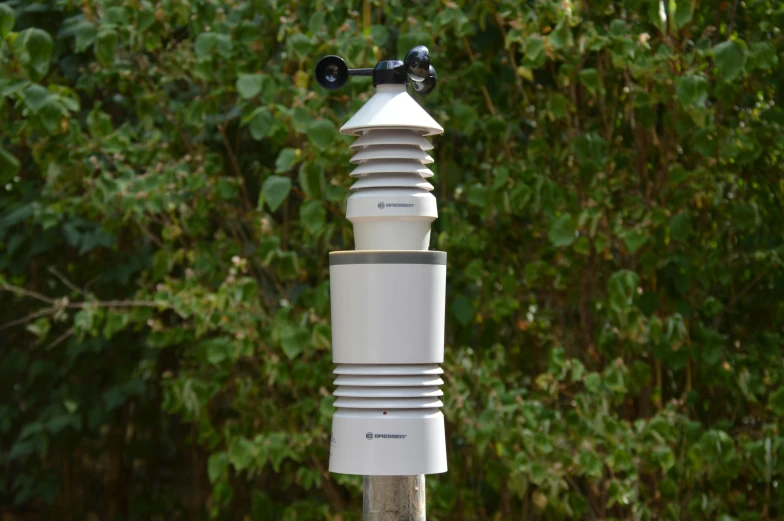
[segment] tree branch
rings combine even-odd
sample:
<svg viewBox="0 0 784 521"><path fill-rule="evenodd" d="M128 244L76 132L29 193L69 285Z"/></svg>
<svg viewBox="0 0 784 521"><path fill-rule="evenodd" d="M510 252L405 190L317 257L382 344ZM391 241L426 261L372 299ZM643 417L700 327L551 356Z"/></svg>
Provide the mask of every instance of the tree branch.
<svg viewBox="0 0 784 521"><path fill-rule="evenodd" d="M252 208L253 206L250 201L245 184L243 175L234 151L228 138L224 124L218 124L217 126L225 148L233 171L238 180L247 208Z"/></svg>
<svg viewBox="0 0 784 521"><path fill-rule="evenodd" d="M7 285L0 286L0 291L5 291L22 296L26 296L46 303L52 306L37 311L15 320L0 325L0 331L4 330L17 325L25 324L40 317L54 314L62 309L107 308L155 307L167 307L171 304L167 301L123 300L70 302L67 296L56 300L36 292L15 286Z"/></svg>
<svg viewBox="0 0 784 521"><path fill-rule="evenodd" d="M79 288L72 282L66 278L63 274L61 274L57 268L53 266L48 266L48 271L54 275L65 285L69 288L83 296L86 296L85 292Z"/></svg>
<svg viewBox="0 0 784 521"><path fill-rule="evenodd" d="M54 304L55 300L37 292L19 287L3 284L5 285L0 286L0 290L5 291L19 295L34 298L43 302L50 304Z"/></svg>
<svg viewBox="0 0 784 521"><path fill-rule="evenodd" d="M72 326L66 332L61 335L45 348L49 350L53 348L61 343L74 334L75 330Z"/></svg>
<svg viewBox="0 0 784 521"><path fill-rule="evenodd" d="M30 314L15 320L13 320L4 324L0 325L0 331L13 327L17 325L22 325L41 317L54 314L57 310L57 308L53 307L51 308L46 308Z"/></svg>

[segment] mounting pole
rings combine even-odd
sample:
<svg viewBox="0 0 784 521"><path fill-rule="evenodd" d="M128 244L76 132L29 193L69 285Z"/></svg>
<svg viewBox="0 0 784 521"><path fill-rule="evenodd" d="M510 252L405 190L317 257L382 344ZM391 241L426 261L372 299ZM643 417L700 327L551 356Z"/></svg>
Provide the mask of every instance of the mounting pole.
<svg viewBox="0 0 784 521"><path fill-rule="evenodd" d="M426 513L425 474L409 476L364 476L363 483L363 521L426 521Z"/></svg>

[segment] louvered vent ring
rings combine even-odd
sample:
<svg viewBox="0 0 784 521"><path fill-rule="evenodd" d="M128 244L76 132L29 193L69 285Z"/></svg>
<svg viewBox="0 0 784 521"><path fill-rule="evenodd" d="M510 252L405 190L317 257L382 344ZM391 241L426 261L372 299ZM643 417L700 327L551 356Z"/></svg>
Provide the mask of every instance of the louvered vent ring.
<svg viewBox="0 0 784 521"><path fill-rule="evenodd" d="M399 365L341 364L334 371L337 377L334 383L337 387L333 394L338 398L333 405L337 408L370 409L381 411L407 409L436 409L444 406L440 399L443 393L439 387L444 383L440 376L444 371L436 364Z"/></svg>
<svg viewBox="0 0 784 521"><path fill-rule="evenodd" d="M432 145L417 130L393 129L380 128L366 131L352 146L357 152L350 161L358 166L352 171L351 176L365 182L358 182L350 189L355 190L366 188L412 188L433 191L433 186L425 180L435 174L425 165L432 164L434 160L426 151L432 149Z"/></svg>

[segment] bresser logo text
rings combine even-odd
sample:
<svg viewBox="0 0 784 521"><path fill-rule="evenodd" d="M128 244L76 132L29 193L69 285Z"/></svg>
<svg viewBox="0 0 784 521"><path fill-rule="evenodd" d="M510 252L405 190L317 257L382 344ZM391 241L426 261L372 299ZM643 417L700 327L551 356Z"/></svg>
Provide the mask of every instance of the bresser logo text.
<svg viewBox="0 0 784 521"><path fill-rule="evenodd" d="M375 434L369 431L366 435L366 439L369 440L381 438L384 439L405 439L408 435L396 434Z"/></svg>
<svg viewBox="0 0 784 521"><path fill-rule="evenodd" d="M413 203L389 203L379 202L378 205L378 209L382 209L390 207L401 208L408 208L413 207L416 205Z"/></svg>

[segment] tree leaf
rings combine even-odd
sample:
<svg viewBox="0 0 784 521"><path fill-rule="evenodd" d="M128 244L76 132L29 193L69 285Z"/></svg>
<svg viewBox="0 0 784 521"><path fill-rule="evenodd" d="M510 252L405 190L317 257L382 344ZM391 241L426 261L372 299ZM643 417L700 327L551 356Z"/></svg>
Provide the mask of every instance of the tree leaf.
<svg viewBox="0 0 784 521"><path fill-rule="evenodd" d="M280 278L284 280L296 280L300 275L300 266L299 257L295 251L278 251L277 255L276 270ZM302 346L307 338L307 330L300 328L297 333L296 342L288 337L284 337L286 344L282 346L287 355L292 358L302 350Z"/></svg>
<svg viewBox="0 0 784 521"><path fill-rule="evenodd" d="M116 48L118 43L118 34L113 30L102 30L98 34L94 44L94 52L98 62L107 67L114 65Z"/></svg>
<svg viewBox="0 0 784 521"><path fill-rule="evenodd" d="M36 84L32 84L24 90L22 95L24 100L25 106L33 113L39 112L46 102L49 97L49 93L43 85Z"/></svg>
<svg viewBox="0 0 784 521"><path fill-rule="evenodd" d="M633 271L627 270L619 270L612 275L608 282L608 287L609 299L612 307L617 310L622 310L632 304L635 295L640 282L639 275Z"/></svg>
<svg viewBox="0 0 784 521"><path fill-rule="evenodd" d="M596 478L601 477L603 468L602 461L594 451L584 449L580 451L579 460L580 470L591 477Z"/></svg>
<svg viewBox="0 0 784 521"><path fill-rule="evenodd" d="M261 92L262 89L264 74L240 74L236 82L236 87L237 91L243 99L249 99L255 97Z"/></svg>
<svg viewBox="0 0 784 521"><path fill-rule="evenodd" d="M89 48L94 43L97 34L97 30L94 24L85 20L77 26L75 30L75 48L76 52L82 52Z"/></svg>
<svg viewBox="0 0 784 521"><path fill-rule="evenodd" d="M212 495L213 503L212 510L209 512L212 519L218 518L218 514L220 510L228 505L232 501L234 494L234 489L228 481L218 481L213 488Z"/></svg>
<svg viewBox="0 0 784 521"><path fill-rule="evenodd" d="M525 50L525 59L530 68L536 68L544 62L545 55L544 54L544 40L541 35L535 34L530 36L526 39Z"/></svg>
<svg viewBox="0 0 784 521"><path fill-rule="evenodd" d="M0 4L0 40L4 39L12 30L15 22L15 17L13 9L7 4L3 3L4 4Z"/></svg>
<svg viewBox="0 0 784 521"><path fill-rule="evenodd" d="M29 28L19 33L14 41L14 52L30 78L35 81L40 79L45 76L49 69L53 44L52 38L46 31L36 28Z"/></svg>
<svg viewBox="0 0 784 521"><path fill-rule="evenodd" d="M16 157L0 147L0 185L3 185L13 178L18 173L20 166L20 164Z"/></svg>
<svg viewBox="0 0 784 521"><path fill-rule="evenodd" d="M645 231L634 228L623 231L622 237L627 247L629 253L634 253L646 243L650 239L649 234L645 233Z"/></svg>
<svg viewBox="0 0 784 521"><path fill-rule="evenodd" d="M230 358L232 341L227 337L217 337L202 342L201 346L204 350L207 360L210 364L217 365Z"/></svg>
<svg viewBox="0 0 784 521"><path fill-rule="evenodd" d="M208 477L211 483L214 483L227 475L228 469L228 456L226 452L219 452L211 455L208 460Z"/></svg>
<svg viewBox="0 0 784 521"><path fill-rule="evenodd" d="M300 206L300 219L308 232L314 235L318 234L324 228L326 217L326 210L323 203L320 201L309 201Z"/></svg>
<svg viewBox="0 0 784 521"><path fill-rule="evenodd" d="M293 123L294 128L297 133L306 133L308 126L314 122L314 116L309 110L304 107L293 107L291 119Z"/></svg>
<svg viewBox="0 0 784 521"><path fill-rule="evenodd" d="M105 24L109 24L118 25L124 23L128 20L129 16L129 12L125 7L119 6L113 6L105 9L102 22Z"/></svg>
<svg viewBox="0 0 784 521"><path fill-rule="evenodd" d="M579 76L581 82L592 95L594 95L603 91L601 80L598 70L591 68L587 68L580 71Z"/></svg>
<svg viewBox="0 0 784 521"><path fill-rule="evenodd" d="M518 66L516 70L518 75L523 78L530 82L534 82L534 76L533 72L530 68L522 66Z"/></svg>
<svg viewBox="0 0 784 521"><path fill-rule="evenodd" d="M556 50L559 50L573 46L573 38L567 18L562 18L553 31L549 34L548 38L550 42Z"/></svg>
<svg viewBox="0 0 784 521"><path fill-rule="evenodd" d="M325 194L325 186L326 182L324 172L324 168L319 162L311 161L306 161L300 168L298 178L300 186L305 194L309 197L315 199L322 199Z"/></svg>
<svg viewBox="0 0 784 521"><path fill-rule="evenodd" d="M688 210L677 214L671 218L669 223L670 235L674 240L687 244L692 233L691 221L689 217Z"/></svg>
<svg viewBox="0 0 784 521"><path fill-rule="evenodd" d="M194 42L194 50L197 57L201 59L210 57L213 50L219 55L224 58L230 58L233 48L233 43L229 35L212 32L204 32L199 35Z"/></svg>
<svg viewBox="0 0 784 521"><path fill-rule="evenodd" d="M465 188L466 200L470 205L478 207L485 207L488 201L488 196L489 188L479 183L473 183Z"/></svg>
<svg viewBox="0 0 784 521"><path fill-rule="evenodd" d="M479 114L473 106L457 101L451 104L453 124L462 131L469 134L473 131L479 118Z"/></svg>
<svg viewBox="0 0 784 521"><path fill-rule="evenodd" d="M720 74L724 81L732 81L743 71L747 57L745 50L745 43L741 41L730 40L720 43L713 47L713 57Z"/></svg>
<svg viewBox="0 0 784 521"><path fill-rule="evenodd" d="M707 99L709 83L707 79L701 75L691 74L687 74L676 79L676 93L682 104L688 106L704 107Z"/></svg>
<svg viewBox="0 0 784 521"><path fill-rule="evenodd" d="M582 163L590 162L597 165L601 165L605 163L607 158L607 152L608 148L607 143L600 135L594 132L587 132L579 135L575 138L572 146L578 160Z"/></svg>
<svg viewBox="0 0 784 521"><path fill-rule="evenodd" d="M320 150L324 150L332 144L336 135L336 129L334 124L332 121L325 119L321 119L315 121L307 127L307 135L310 141Z"/></svg>
<svg viewBox="0 0 784 521"><path fill-rule="evenodd" d="M706 128L702 128L695 132L692 139L695 150L707 159L715 156L717 148L717 141L714 136L712 129Z"/></svg>
<svg viewBox="0 0 784 521"><path fill-rule="evenodd" d="M294 52L301 57L304 57L310 55L311 45L311 39L307 35L300 33L294 33L287 39L287 43Z"/></svg>
<svg viewBox="0 0 784 521"><path fill-rule="evenodd" d="M228 450L228 458L231 464L239 471L243 470L248 467L257 456L259 452L259 447L244 437L239 436L231 439Z"/></svg>
<svg viewBox="0 0 784 521"><path fill-rule="evenodd" d="M88 130L93 138L102 138L112 133L113 127L110 117L98 107L95 107L89 114L87 118Z"/></svg>
<svg viewBox="0 0 784 521"><path fill-rule="evenodd" d="M197 57L202 58L207 57L216 44L216 34L212 32L203 32L194 40L194 50Z"/></svg>
<svg viewBox="0 0 784 521"><path fill-rule="evenodd" d="M626 22L621 19L614 19L610 24L609 35L612 37L618 38L623 37L627 33L627 29Z"/></svg>
<svg viewBox="0 0 784 521"><path fill-rule="evenodd" d="M269 208L273 212L277 210L289 194L292 184L290 178L274 175L272 175L265 180L262 187L262 192L263 198Z"/></svg>
<svg viewBox="0 0 784 521"><path fill-rule="evenodd" d="M326 29L325 24L325 14L323 10L318 10L309 17L308 23L308 29L312 36Z"/></svg>
<svg viewBox="0 0 784 521"><path fill-rule="evenodd" d="M572 244L576 238L576 228L574 220L570 214L564 214L553 222L549 230L548 235L550 241L556 248L566 247Z"/></svg>
<svg viewBox="0 0 784 521"><path fill-rule="evenodd" d="M784 416L784 385L769 395L768 404L772 411L776 414L780 416Z"/></svg>
<svg viewBox="0 0 784 521"><path fill-rule="evenodd" d="M732 223L737 229L742 230L758 226L761 222L758 206L754 203L745 203L741 202L732 205L730 211L732 218Z"/></svg>
<svg viewBox="0 0 784 521"><path fill-rule="evenodd" d="M51 134L55 134L59 133L62 119L67 116L67 111L64 106L60 103L56 96L48 96L39 112L40 120L47 131Z"/></svg>
<svg viewBox="0 0 784 521"><path fill-rule="evenodd" d="M586 390L592 393L598 393L601 388L601 376L595 372L591 372L585 376L584 380L583 380Z"/></svg>
<svg viewBox="0 0 784 521"><path fill-rule="evenodd" d="M297 356L303 352L305 344L309 339L309 335L307 330L287 325L280 330L279 339L281 348L283 352L289 360L294 360ZM295 252L286 252L290 254ZM288 278L292 277L284 277Z"/></svg>
<svg viewBox="0 0 784 521"><path fill-rule="evenodd" d="M230 58L232 53L233 47L233 43L229 35L225 34L216 34L214 39L215 43L215 48L217 52L221 57L226 58Z"/></svg>
<svg viewBox="0 0 784 521"><path fill-rule="evenodd" d="M674 18L675 24L678 29L680 29L687 25L692 19L692 0L677 0L677 3Z"/></svg>
<svg viewBox="0 0 784 521"><path fill-rule="evenodd" d="M753 42L751 45L751 55L747 65L749 69L758 68L766 70L769 70L777 66L779 61L775 46L771 43L766 41L767 42Z"/></svg>
<svg viewBox="0 0 784 521"><path fill-rule="evenodd" d="M471 300L467 297L463 295L459 295L452 300L450 308L453 315L461 325L466 326L472 322L475 314L474 306Z"/></svg>
<svg viewBox="0 0 784 521"><path fill-rule="evenodd" d="M275 168L276 173L283 173L288 172L301 160L301 153L299 149L288 148L284 148L279 154L276 160Z"/></svg>
<svg viewBox="0 0 784 521"><path fill-rule="evenodd" d="M386 44L389 38L389 32L388 28L384 25L379 24L375 24L371 26L370 34L373 40L373 43L381 48Z"/></svg>
<svg viewBox="0 0 784 521"><path fill-rule="evenodd" d="M567 98L560 94L556 93L548 97L548 102L550 110L555 119L567 117L569 103Z"/></svg>
<svg viewBox="0 0 784 521"><path fill-rule="evenodd" d="M263 139L269 135L272 129L274 122L274 118L270 112L265 107L257 108L252 115L249 126L252 138L258 141Z"/></svg>

